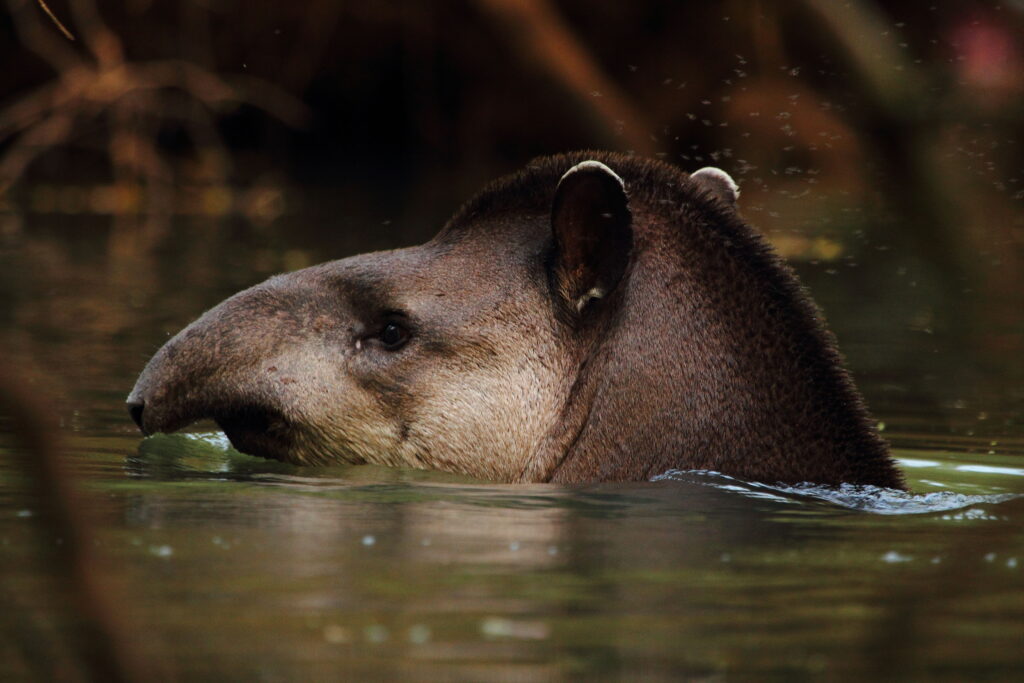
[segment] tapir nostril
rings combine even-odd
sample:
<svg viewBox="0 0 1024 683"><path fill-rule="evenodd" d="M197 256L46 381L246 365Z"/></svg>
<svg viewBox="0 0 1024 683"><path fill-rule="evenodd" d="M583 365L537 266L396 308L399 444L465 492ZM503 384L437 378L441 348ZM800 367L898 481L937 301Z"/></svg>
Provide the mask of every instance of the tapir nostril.
<svg viewBox="0 0 1024 683"><path fill-rule="evenodd" d="M143 419L144 403L140 402L128 402L127 405L130 416L139 428L145 434L145 430L143 426Z"/></svg>

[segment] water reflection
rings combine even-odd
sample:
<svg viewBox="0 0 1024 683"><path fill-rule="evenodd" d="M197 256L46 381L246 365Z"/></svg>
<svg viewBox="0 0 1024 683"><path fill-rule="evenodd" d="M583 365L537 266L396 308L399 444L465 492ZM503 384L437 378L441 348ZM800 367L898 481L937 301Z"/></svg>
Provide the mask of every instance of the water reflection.
<svg viewBox="0 0 1024 683"><path fill-rule="evenodd" d="M895 670L921 676L933 662L968 661L976 674L1022 665L1012 625L1024 617L1019 585L1024 558L1019 531L1024 517L1024 477L987 472L988 490L975 496L955 493L961 457L934 453L903 454L950 483L945 493L871 495L854 491L770 487L708 474L679 472L663 482L574 487L498 486L440 474L365 467L302 469L249 458L228 449L221 434L152 437L114 436L73 443L101 512L100 547L126 587L116 602L137 635L136 646L177 676L287 679L343 675L362 678L555 680L593 676L669 678L685 675L789 676L822 673L862 677ZM5 603L11 610L0 622L16 644L18 616L61 613L46 597L49 572L30 574L31 540L32 500L0 496L0 545L13 584L35 589ZM17 490L8 470L0 470L0 493ZM22 658L12 657L0 671L17 675ZM61 642L56 632L42 642Z"/></svg>
<svg viewBox="0 0 1024 683"><path fill-rule="evenodd" d="M949 535L937 513L895 529L839 506L814 504L806 492L751 498L702 475L671 482L559 489L542 486L516 488L432 481L361 482L351 469L336 476L253 474L249 482L192 482L187 498L153 492L126 508L127 533L159 538L175 551L172 558L127 553L128 565L145 574L165 566L219 568L202 574L202 594L233 594L246 605L228 621L254 622L262 633L270 620L275 624L271 659L294 674L297 661L362 667L376 675L430 678L441 670L465 677L511 675L550 681L577 672L628 675L639 667L656 677L724 670L750 674L785 673L764 650L808 655L793 671L813 672L817 667L865 673L858 649L871 647L877 627L891 617L885 601L943 575L950 563L967 563L956 574L967 585L981 577L1002 587L1019 579L1003 557L989 561L990 546L974 541L965 552L960 543L977 536L976 525L967 536ZM189 643L197 636L177 630L195 624L196 610L207 616L220 601L195 597L195 589L166 574L159 587L143 582L155 608L162 610L173 594L192 594L190 616L180 626L163 614L149 614ZM203 631L212 660L248 671L244 662L232 661L231 638ZM985 507L999 520L1021 519L1020 497ZM905 647L933 649L924 634L909 634ZM1014 600L999 611L1020 615L1024 605ZM290 640L303 654L277 649ZM1006 644L1009 635L987 634ZM837 608L847 616L836 624Z"/></svg>

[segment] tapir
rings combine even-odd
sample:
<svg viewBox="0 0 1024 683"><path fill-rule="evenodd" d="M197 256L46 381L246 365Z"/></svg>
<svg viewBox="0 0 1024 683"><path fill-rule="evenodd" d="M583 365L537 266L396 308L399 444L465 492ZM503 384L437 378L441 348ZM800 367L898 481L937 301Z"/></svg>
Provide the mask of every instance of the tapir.
<svg viewBox="0 0 1024 683"><path fill-rule="evenodd" d="M708 167L689 174L663 162L608 152L579 152L537 159L515 174L497 180L459 209L434 238L418 246L358 255L272 277L223 301L169 340L149 361L127 399L129 412L144 434L175 431L201 419L214 419L238 451L310 467L342 462L444 470L493 481L575 483L648 479L670 470L707 470L758 482L874 485L902 489L904 484L817 310L791 270L738 212L738 186L725 171Z"/></svg>

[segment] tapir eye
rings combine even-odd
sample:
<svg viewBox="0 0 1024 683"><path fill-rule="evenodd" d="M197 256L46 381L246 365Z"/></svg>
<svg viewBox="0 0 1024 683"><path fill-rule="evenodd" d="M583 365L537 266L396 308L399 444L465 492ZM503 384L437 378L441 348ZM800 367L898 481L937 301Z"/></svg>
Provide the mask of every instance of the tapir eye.
<svg viewBox="0 0 1024 683"><path fill-rule="evenodd" d="M394 322L389 322L382 330L379 336L381 343L389 350L395 350L399 348L408 341L410 334L408 329L399 324Z"/></svg>

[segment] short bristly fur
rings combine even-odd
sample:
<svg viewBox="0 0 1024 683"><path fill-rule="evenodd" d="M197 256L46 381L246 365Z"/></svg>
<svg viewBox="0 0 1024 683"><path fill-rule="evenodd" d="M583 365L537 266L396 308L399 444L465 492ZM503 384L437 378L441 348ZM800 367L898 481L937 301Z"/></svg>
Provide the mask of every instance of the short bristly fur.
<svg viewBox="0 0 1024 683"><path fill-rule="evenodd" d="M497 181L461 208L434 240L418 247L351 258L280 276L223 302L170 342L147 366L129 400L144 431L174 429L202 416L218 419L234 442L256 454L297 462L351 461L447 469L499 480L567 482L644 479L671 469L708 469L759 481L874 484L902 488L901 478L877 434L819 314L791 271L737 214L735 184L717 168L689 176L668 164L605 152L579 152L536 160L518 173ZM379 332L390 319L409 334L400 348L383 349Z"/></svg>

